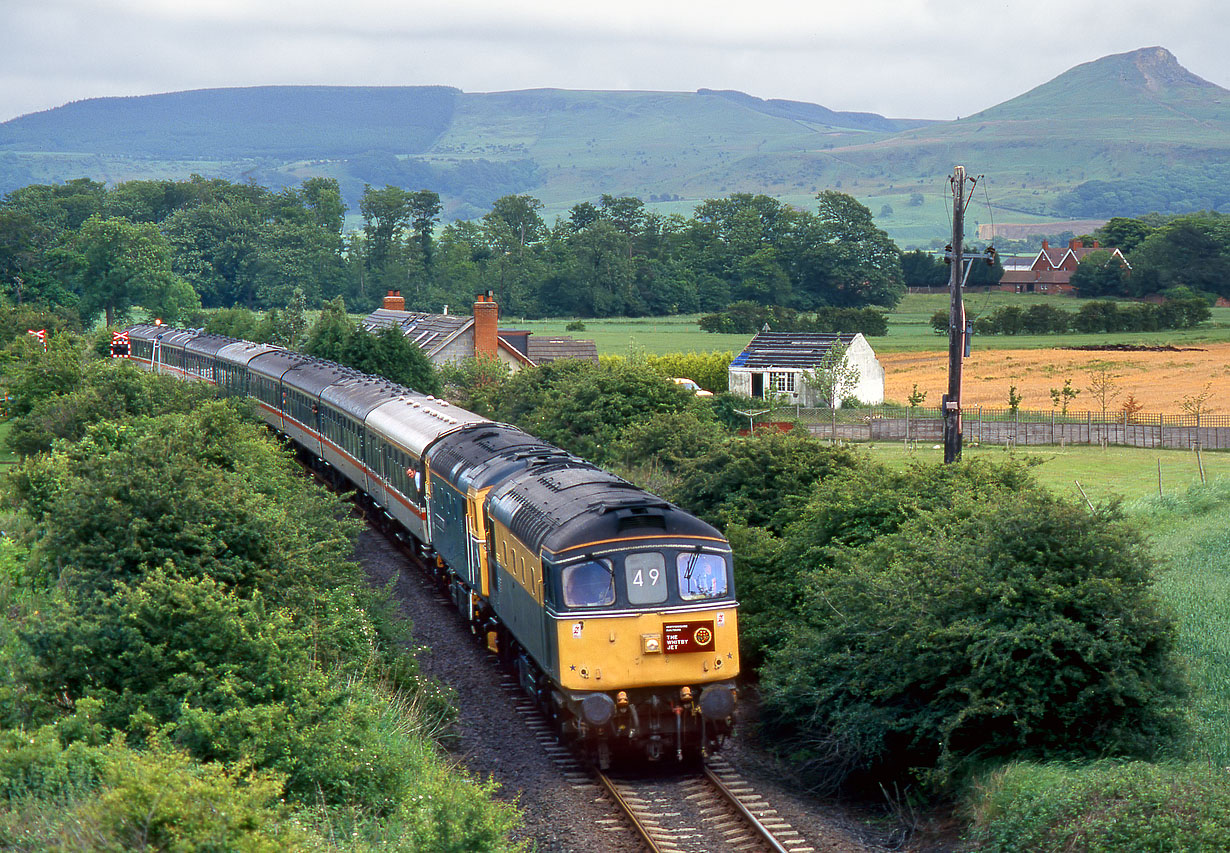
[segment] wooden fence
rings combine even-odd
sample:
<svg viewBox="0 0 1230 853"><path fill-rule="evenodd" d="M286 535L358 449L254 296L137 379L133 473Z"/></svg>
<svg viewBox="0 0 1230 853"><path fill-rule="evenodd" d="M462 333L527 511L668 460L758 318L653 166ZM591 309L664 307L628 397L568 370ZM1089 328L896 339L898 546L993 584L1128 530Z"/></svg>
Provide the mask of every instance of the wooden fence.
<svg viewBox="0 0 1230 853"><path fill-rule="evenodd" d="M963 442L1023 446L1084 444L1091 445L1115 445L1145 448L1208 449L1230 449L1230 414L1172 415L1158 413L1070 412L972 407L963 411ZM940 407L911 407L881 406L833 410L795 407L794 416L815 434L850 441L942 442L943 422ZM783 420L780 410L763 419Z"/></svg>

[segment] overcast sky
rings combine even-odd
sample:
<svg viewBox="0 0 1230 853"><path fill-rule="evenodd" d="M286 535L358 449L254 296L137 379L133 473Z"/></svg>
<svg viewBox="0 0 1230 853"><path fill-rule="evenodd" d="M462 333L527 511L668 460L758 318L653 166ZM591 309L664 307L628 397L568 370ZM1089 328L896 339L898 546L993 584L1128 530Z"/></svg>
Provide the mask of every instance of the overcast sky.
<svg viewBox="0 0 1230 853"><path fill-rule="evenodd" d="M431 0L0 0L0 121L81 99L219 87L283 84L392 85L445 84L473 92L543 87L691 91L701 88L737 89L757 96L808 101L841 110L871 111L894 117L946 119L967 115L1015 96L1078 64L1103 56L1155 45L1166 47L1193 73L1230 88L1230 53L1223 44L1230 29L1230 4L1222 0L978 0L761 0L737 3L685 0Z"/></svg>

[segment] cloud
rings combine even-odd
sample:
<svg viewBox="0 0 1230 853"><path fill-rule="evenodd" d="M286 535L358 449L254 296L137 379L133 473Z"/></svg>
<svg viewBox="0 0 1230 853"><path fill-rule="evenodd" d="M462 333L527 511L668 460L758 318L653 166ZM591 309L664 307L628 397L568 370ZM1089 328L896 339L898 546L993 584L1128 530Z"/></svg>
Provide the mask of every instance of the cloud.
<svg viewBox="0 0 1230 853"><path fill-rule="evenodd" d="M1030 3L959 0L862 0L859 4L773 0L724 8L696 0L628 0L613 4L582 4L560 0L425 2L418 0L354 0L341 4L316 0L36 0L8 0L0 43L0 119L82 98L269 83L365 85L449 84L473 92L536 87L674 90L732 87L755 95L810 101L837 109L873 111L901 117L950 118L983 109L1044 82L1078 63L1152 44L1163 44L1194 72L1222 85L1230 81L1230 59L1217 43L1230 26L1230 5L1208 0L1172 0L1163 16L1145 0L1036 0Z"/></svg>

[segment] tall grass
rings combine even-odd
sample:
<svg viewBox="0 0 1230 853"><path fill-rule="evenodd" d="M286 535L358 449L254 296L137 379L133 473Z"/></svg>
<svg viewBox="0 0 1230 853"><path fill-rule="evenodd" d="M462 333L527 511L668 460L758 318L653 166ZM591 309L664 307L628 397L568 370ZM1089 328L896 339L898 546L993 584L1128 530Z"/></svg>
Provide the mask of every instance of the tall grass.
<svg viewBox="0 0 1230 853"><path fill-rule="evenodd" d="M1178 619L1179 647L1188 665L1193 691L1189 705L1190 735L1187 743L1179 745L1181 754L1198 761L1206 761L1220 767L1230 766L1230 529L1225 521L1230 510L1230 478L1219 478L1204 486L1194 486L1185 492L1142 500L1130 507L1150 534L1153 548L1164 568L1158 579L1158 591L1173 608Z"/></svg>

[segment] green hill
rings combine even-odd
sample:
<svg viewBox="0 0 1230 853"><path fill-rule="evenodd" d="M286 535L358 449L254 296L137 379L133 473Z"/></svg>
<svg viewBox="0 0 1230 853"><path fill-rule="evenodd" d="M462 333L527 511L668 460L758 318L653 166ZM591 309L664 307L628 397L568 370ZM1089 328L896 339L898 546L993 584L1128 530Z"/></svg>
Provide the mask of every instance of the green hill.
<svg viewBox="0 0 1230 853"><path fill-rule="evenodd" d="M1230 187L1230 92L1191 74L1164 48L1152 47L1087 62L1009 101L953 122L911 121L706 88L693 93L538 90L470 94L446 87L265 87L209 90L77 102L0 124L0 192L34 182L55 182L82 176L114 182L141 177L186 177L192 173L283 186L317 174L338 179L353 210L365 184L435 188L444 198L447 217L477 217L505 193L531 193L545 202L549 214L604 193L636 195L665 211L690 211L697 201L734 192L762 192L807 207L819 189L837 188L857 196L880 214L879 224L904 242L926 242L946 231L947 176L956 162L986 176L986 197L997 210L971 207L971 229L981 221L1033 221L1073 216L1089 218L1228 205L1223 187Z"/></svg>

